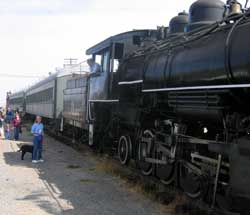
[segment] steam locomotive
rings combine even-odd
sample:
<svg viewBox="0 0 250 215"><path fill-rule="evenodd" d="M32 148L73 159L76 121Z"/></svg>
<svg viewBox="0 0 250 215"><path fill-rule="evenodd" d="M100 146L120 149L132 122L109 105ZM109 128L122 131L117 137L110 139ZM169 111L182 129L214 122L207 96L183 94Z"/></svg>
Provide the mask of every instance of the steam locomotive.
<svg viewBox="0 0 250 215"><path fill-rule="evenodd" d="M87 130L89 137L89 145L101 148L116 149L120 161L124 166L133 158L144 175L155 175L165 184L175 183L191 198L202 198L213 206L217 205L223 208L244 213L250 202L250 66L250 10L244 9L236 0L230 1L225 4L219 0L198 0L192 4L188 14L184 12L175 17L170 21L169 28L160 27L156 30L137 30L120 34L109 38L88 49L86 53L96 60L100 59L101 72L67 80L67 86L64 92L64 104L62 115L64 129L71 127L78 129L78 134Z"/></svg>

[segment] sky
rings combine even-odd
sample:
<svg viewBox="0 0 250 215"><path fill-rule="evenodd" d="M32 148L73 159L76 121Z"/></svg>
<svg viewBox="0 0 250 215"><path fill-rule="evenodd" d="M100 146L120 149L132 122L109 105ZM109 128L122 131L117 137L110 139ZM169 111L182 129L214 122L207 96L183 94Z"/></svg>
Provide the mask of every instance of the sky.
<svg viewBox="0 0 250 215"><path fill-rule="evenodd" d="M48 75L49 72L54 72L56 67L62 67L65 58L77 58L79 62L88 58L85 54L86 49L110 36L134 29L154 29L158 26L168 26L169 20L183 10L188 11L190 6L195 0L156 0L154 1L144 0L43 0L0 0L0 106L5 103L6 95L7 91L15 92L28 87L39 80ZM240 1L244 4L244 0Z"/></svg>

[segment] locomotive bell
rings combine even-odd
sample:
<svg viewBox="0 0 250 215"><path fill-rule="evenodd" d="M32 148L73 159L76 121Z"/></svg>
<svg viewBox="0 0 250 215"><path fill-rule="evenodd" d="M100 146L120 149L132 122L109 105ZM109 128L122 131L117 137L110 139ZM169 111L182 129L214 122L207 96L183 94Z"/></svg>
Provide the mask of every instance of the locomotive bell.
<svg viewBox="0 0 250 215"><path fill-rule="evenodd" d="M233 16L239 14L243 13L242 12L242 5L236 0L231 0L227 2L229 6L229 12L228 16Z"/></svg>
<svg viewBox="0 0 250 215"><path fill-rule="evenodd" d="M185 11L180 13L176 17L172 18L169 24L169 34L175 34L184 33L185 31L186 26L188 23L188 15Z"/></svg>
<svg viewBox="0 0 250 215"><path fill-rule="evenodd" d="M198 28L215 23L215 22L220 21L224 18L225 13L226 9L226 6L222 1L218 0L198 0L191 5L189 12L189 23L187 27L187 31L191 31Z"/></svg>

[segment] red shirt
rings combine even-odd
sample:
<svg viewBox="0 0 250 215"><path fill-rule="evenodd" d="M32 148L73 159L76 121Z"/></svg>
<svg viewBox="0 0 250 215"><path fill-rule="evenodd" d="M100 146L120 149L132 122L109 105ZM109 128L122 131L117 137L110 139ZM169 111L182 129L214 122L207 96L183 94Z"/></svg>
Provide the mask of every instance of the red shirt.
<svg viewBox="0 0 250 215"><path fill-rule="evenodd" d="M21 119L19 118L14 118L13 123L13 127L19 127L21 123Z"/></svg>

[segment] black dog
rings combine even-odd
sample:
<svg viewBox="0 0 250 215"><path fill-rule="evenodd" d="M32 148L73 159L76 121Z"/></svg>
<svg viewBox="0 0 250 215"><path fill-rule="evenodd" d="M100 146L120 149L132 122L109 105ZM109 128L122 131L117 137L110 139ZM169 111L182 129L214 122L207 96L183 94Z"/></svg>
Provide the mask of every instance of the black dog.
<svg viewBox="0 0 250 215"><path fill-rule="evenodd" d="M25 144L21 146L19 151L22 151L21 158L23 161L25 153L28 152L33 153L33 145L32 145Z"/></svg>

